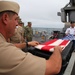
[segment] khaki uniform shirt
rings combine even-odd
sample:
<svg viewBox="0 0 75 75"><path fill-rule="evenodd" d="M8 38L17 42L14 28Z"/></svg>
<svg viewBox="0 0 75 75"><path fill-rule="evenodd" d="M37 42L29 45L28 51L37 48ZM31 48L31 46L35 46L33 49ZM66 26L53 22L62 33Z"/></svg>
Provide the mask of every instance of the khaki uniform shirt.
<svg viewBox="0 0 75 75"><path fill-rule="evenodd" d="M14 35L10 38L10 42L13 43L19 43L23 40L21 40L21 36L17 30L17 29L16 27Z"/></svg>
<svg viewBox="0 0 75 75"><path fill-rule="evenodd" d="M24 28L23 27L18 25L18 28L17 29L21 36L24 37Z"/></svg>
<svg viewBox="0 0 75 75"><path fill-rule="evenodd" d="M13 44L6 42L5 38L1 35L3 34L0 34L0 75L45 75L46 65L46 60L43 58L38 57L33 55L29 53L25 53L21 50L13 45Z"/></svg>
<svg viewBox="0 0 75 75"><path fill-rule="evenodd" d="M23 27L18 25L18 26L17 30L21 37L21 43L24 42L25 42L25 41L24 37L25 39L24 34L24 28Z"/></svg>
<svg viewBox="0 0 75 75"><path fill-rule="evenodd" d="M13 43L20 43L25 42L24 36L24 32L23 27L19 26L17 26L17 29L16 27L14 35L10 38L10 42Z"/></svg>

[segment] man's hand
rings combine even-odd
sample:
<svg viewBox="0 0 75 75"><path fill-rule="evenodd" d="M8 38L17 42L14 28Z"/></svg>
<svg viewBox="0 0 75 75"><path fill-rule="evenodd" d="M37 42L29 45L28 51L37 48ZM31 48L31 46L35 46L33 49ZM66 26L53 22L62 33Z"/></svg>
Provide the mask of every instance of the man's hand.
<svg viewBox="0 0 75 75"><path fill-rule="evenodd" d="M55 46L54 48L54 52L53 53L50 57L46 62L46 70L45 75L54 75L59 73L61 69L62 65L62 59L61 55L62 49L60 46Z"/></svg>
<svg viewBox="0 0 75 75"><path fill-rule="evenodd" d="M28 45L31 46L35 46L39 44L40 43L36 41L35 41L28 42Z"/></svg>
<svg viewBox="0 0 75 75"><path fill-rule="evenodd" d="M54 50L60 50L58 51L62 52L63 47L57 46L56 47L55 45Z"/></svg>

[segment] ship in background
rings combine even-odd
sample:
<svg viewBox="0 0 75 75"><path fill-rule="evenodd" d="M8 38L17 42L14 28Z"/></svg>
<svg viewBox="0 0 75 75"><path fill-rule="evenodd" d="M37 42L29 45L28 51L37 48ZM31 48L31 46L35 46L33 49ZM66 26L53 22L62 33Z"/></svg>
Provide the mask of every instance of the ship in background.
<svg viewBox="0 0 75 75"><path fill-rule="evenodd" d="M63 27L60 31L59 29L57 30L53 30L53 31L49 33L45 30L41 31L37 30L34 31L34 35L33 40L36 40L40 42L41 43L51 40L57 38L57 39L65 37L65 32L68 27L70 27L70 22L75 22L75 0L70 0L70 1L65 7L61 9L61 13L57 13L59 14L57 15L61 17L61 21L64 22L64 29ZM70 57L67 59L69 60L65 62L64 61L65 65L63 65L62 72L61 70L60 74L57 75L75 75L75 52L73 52L67 56ZM71 45L69 45L66 51L68 51L69 50ZM44 35L44 33L45 33L45 34Z"/></svg>

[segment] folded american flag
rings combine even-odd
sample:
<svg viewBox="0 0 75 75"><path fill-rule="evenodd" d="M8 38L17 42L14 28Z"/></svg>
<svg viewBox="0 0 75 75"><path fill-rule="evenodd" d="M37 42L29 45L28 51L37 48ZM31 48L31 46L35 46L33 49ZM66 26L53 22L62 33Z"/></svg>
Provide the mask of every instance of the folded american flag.
<svg viewBox="0 0 75 75"><path fill-rule="evenodd" d="M75 36L71 34L68 35L61 39L66 40L75 40Z"/></svg>
<svg viewBox="0 0 75 75"><path fill-rule="evenodd" d="M71 42L68 40L56 39L52 39L54 40L51 40L42 44L40 44L34 47L40 50L43 50L53 52L54 50L55 45L56 46L60 46L64 48L61 50L65 50L63 49Z"/></svg>

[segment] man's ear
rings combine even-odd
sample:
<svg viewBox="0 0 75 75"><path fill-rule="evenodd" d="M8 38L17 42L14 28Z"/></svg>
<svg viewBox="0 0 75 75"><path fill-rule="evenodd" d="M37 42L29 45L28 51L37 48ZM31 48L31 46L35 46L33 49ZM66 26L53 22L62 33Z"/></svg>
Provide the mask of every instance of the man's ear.
<svg viewBox="0 0 75 75"><path fill-rule="evenodd" d="M2 16L3 23L6 25L8 20L8 14L6 13L5 12Z"/></svg>

